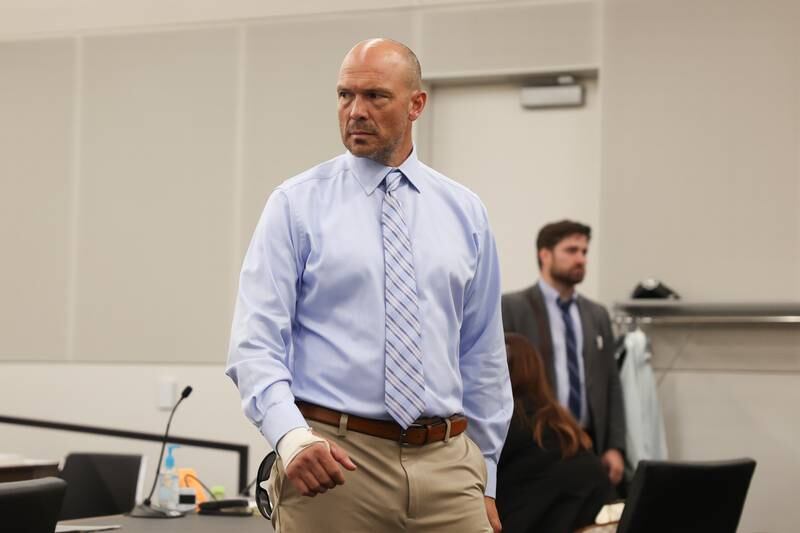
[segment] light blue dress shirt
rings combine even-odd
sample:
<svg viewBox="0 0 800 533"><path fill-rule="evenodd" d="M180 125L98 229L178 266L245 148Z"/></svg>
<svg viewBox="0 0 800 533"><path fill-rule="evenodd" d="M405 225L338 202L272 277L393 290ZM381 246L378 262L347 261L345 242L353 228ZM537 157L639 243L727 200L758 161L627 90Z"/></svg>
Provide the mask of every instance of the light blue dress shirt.
<svg viewBox="0 0 800 533"><path fill-rule="evenodd" d="M545 300L550 326L553 351L553 358L556 382L556 392L559 403L569 411L569 379L567 361L566 330L561 311L557 303L560 293L540 278L539 285ZM582 324L577 301L569 309L575 330L581 391L581 414L579 422L583 428L588 427L588 411L585 382L583 347L584 342ZM573 297L577 300L578 296L576 292Z"/></svg>
<svg viewBox="0 0 800 533"><path fill-rule="evenodd" d="M289 430L308 426L294 403L296 398L361 417L389 419L384 403L385 316L383 243L380 222L384 191L378 186L391 168L348 152L284 182L269 197L243 262L226 372L240 389L244 413L259 428L273 448ZM513 409L500 310L500 273L495 244L484 206L474 193L419 162L414 151L399 168L405 177L397 192L402 203L412 245L422 331L425 389L423 416L446 416L463 412L469 420L468 434L481 448L489 471L486 495L494 496L497 465Z"/></svg>

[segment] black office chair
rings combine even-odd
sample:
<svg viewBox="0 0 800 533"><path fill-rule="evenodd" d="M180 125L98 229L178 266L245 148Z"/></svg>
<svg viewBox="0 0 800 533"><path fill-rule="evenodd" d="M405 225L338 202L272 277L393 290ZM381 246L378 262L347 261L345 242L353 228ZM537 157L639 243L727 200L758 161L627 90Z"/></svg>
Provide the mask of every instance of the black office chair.
<svg viewBox="0 0 800 533"><path fill-rule="evenodd" d="M629 489L627 501L616 533L735 533L756 463L753 459L738 459L730 461L685 463L640 460Z"/></svg>
<svg viewBox="0 0 800 533"><path fill-rule="evenodd" d="M30 480L0 483L0 530L17 533L53 533L67 485L64 480L53 477L49 477Z"/></svg>
<svg viewBox="0 0 800 533"><path fill-rule="evenodd" d="M67 482L68 486L59 518L61 520L127 513L134 507L142 466L142 455L87 453L74 453L67 456L59 477Z"/></svg>

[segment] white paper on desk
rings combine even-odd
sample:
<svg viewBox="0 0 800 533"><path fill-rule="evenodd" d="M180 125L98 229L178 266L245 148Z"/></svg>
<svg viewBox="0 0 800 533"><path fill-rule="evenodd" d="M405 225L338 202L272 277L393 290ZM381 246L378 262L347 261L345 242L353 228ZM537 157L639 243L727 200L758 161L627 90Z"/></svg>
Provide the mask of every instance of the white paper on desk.
<svg viewBox="0 0 800 533"><path fill-rule="evenodd" d="M602 524L615 523L620 520L624 507L624 502L617 502L604 505L598 513L595 519L595 524Z"/></svg>
<svg viewBox="0 0 800 533"><path fill-rule="evenodd" d="M120 529L121 525L60 525L56 525L55 533L78 533L100 531L104 531Z"/></svg>

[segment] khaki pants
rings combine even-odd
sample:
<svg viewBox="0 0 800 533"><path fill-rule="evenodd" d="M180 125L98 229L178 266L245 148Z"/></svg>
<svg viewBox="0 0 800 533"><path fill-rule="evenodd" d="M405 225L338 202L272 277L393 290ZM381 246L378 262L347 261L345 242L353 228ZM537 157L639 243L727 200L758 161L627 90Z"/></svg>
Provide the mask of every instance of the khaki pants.
<svg viewBox="0 0 800 533"><path fill-rule="evenodd" d="M315 497L302 496L285 476L280 458L276 462L271 473L270 497L274 507L273 525L277 533L391 533L396 532L491 533L483 498L486 480L486 469L484 459L478 447L463 433L444 442L404 447L395 442L351 431L339 436L337 427L308 421L317 434L337 444L346 451L358 468L352 472L343 469L346 483Z"/></svg>

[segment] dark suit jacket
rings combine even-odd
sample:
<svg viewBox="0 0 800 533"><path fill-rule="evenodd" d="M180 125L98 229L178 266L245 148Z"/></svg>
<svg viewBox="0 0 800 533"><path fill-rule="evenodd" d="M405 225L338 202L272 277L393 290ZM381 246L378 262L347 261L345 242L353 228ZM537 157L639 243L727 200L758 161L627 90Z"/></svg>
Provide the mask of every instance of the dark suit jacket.
<svg viewBox="0 0 800 533"><path fill-rule="evenodd" d="M541 447L534 441L532 427L524 423L514 414L498 465L496 502L504 533L570 533L579 528L593 523L596 514L607 500L611 489L606 472L597 456L587 450L567 459L562 459L558 437L553 431L545 426Z"/></svg>
<svg viewBox="0 0 800 533"><path fill-rule="evenodd" d="M614 340L608 313L604 307L582 296L577 301L583 332L583 352L585 385L590 417L590 431L593 435L595 451L600 455L608 449L617 449L624 453L625 441L625 426L622 389L614 358ZM556 390L556 385L550 324L543 294L537 284L524 290L502 295L502 313L505 332L517 332L528 338L537 349L543 359L551 386ZM602 350L598 345L598 337L602 339Z"/></svg>

